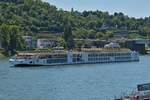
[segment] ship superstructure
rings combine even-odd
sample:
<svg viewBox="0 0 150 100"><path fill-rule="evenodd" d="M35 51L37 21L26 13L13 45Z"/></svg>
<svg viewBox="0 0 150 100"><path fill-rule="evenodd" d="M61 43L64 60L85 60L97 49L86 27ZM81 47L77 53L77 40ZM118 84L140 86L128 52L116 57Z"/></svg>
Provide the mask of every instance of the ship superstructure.
<svg viewBox="0 0 150 100"><path fill-rule="evenodd" d="M10 59L10 63L14 65L14 66L27 65L32 65L30 66L37 65L59 65L76 64L87 64L102 63L119 62L126 62L135 61L139 61L139 56L138 52L129 50L130 49L121 48L117 46L115 47L114 45L110 44L111 45L114 47L110 47L107 44L105 48L82 48L79 50L78 51L76 50L67 51L63 50L54 50L50 52L21 52L17 54L17 55Z"/></svg>

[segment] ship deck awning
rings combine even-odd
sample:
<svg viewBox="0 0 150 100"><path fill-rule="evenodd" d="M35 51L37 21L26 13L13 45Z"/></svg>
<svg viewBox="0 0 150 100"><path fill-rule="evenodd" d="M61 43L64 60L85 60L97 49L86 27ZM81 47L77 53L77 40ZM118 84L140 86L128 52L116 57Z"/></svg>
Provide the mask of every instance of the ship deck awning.
<svg viewBox="0 0 150 100"><path fill-rule="evenodd" d="M24 56L30 56L43 55L59 55L63 54L61 55L68 54L65 52L56 52L58 53L54 52L42 52L36 53L38 52L31 52L33 53L29 52L19 52L21 53L17 53L17 55Z"/></svg>

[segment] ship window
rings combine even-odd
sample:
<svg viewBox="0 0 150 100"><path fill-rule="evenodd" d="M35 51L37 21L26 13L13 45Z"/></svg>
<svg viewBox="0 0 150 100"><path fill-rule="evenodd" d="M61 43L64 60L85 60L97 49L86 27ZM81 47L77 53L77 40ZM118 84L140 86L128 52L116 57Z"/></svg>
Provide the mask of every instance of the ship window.
<svg viewBox="0 0 150 100"><path fill-rule="evenodd" d="M57 59L59 58L55 59L49 59L48 58L47 63L66 63L67 61L67 59L61 59L63 58Z"/></svg>
<svg viewBox="0 0 150 100"><path fill-rule="evenodd" d="M82 61L82 55L80 54L73 54L73 62L78 62Z"/></svg>

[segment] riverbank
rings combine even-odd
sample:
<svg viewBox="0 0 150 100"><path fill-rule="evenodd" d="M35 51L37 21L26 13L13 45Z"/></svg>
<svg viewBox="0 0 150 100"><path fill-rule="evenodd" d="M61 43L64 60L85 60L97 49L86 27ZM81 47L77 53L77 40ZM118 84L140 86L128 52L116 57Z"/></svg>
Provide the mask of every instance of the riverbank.
<svg viewBox="0 0 150 100"><path fill-rule="evenodd" d="M0 59L4 58L8 58L5 56L4 56L0 51Z"/></svg>
<svg viewBox="0 0 150 100"><path fill-rule="evenodd" d="M147 51L146 54L150 55L150 51Z"/></svg>

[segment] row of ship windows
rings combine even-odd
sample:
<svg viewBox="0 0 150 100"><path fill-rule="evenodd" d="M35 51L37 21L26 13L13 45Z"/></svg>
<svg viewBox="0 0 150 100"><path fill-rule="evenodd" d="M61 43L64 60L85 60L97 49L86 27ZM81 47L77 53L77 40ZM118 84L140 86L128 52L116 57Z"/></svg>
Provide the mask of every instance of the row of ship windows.
<svg viewBox="0 0 150 100"><path fill-rule="evenodd" d="M64 59L62 58L67 58L67 56L54 56L56 57L48 56L45 56L41 57L37 57L40 59L52 59L61 58Z"/></svg>
<svg viewBox="0 0 150 100"><path fill-rule="evenodd" d="M110 58L88 58L88 61L94 61L101 60L99 61L104 60L110 60Z"/></svg>
<svg viewBox="0 0 150 100"><path fill-rule="evenodd" d="M73 62L82 62L82 60L83 62L82 57L74 57L72 58Z"/></svg>
<svg viewBox="0 0 150 100"><path fill-rule="evenodd" d="M115 60L122 60L127 59L131 59L131 57L115 57Z"/></svg>
<svg viewBox="0 0 150 100"><path fill-rule="evenodd" d="M88 57L92 57L101 56L130 56L132 54L128 53L109 53L111 54L105 53L107 54L104 53L102 54L89 54Z"/></svg>
<svg viewBox="0 0 150 100"><path fill-rule="evenodd" d="M46 61L48 62L46 63L66 63L67 61L67 59L50 59Z"/></svg>
<svg viewBox="0 0 150 100"><path fill-rule="evenodd" d="M46 63L67 63L67 59L50 59L46 61L48 62ZM110 60L110 58L108 57L104 58L88 58L88 61L97 61ZM131 59L131 57L115 57L115 60L126 60ZM73 59L73 62L82 62L84 60L80 59Z"/></svg>
<svg viewBox="0 0 150 100"><path fill-rule="evenodd" d="M100 61L103 60L101 61L106 60L110 60L110 58L108 57L104 58L88 58L88 61L97 61L98 60ZM131 57L115 57L115 60L126 60L131 59Z"/></svg>

